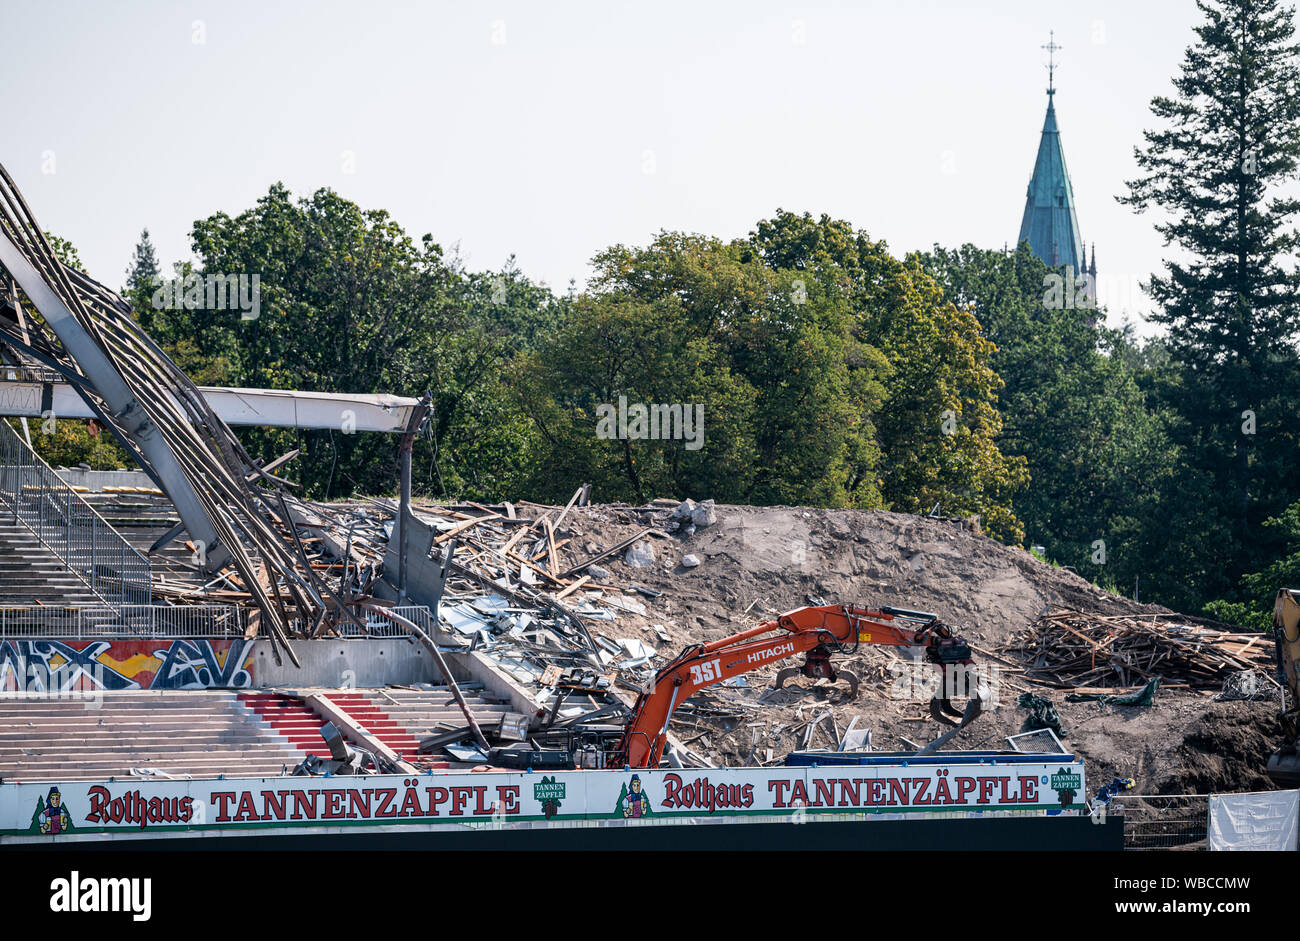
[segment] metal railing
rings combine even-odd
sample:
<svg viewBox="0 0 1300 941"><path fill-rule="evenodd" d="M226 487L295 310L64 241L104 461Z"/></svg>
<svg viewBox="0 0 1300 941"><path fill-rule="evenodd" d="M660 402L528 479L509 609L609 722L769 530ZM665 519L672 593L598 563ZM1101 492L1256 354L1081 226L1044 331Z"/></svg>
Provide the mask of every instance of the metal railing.
<svg viewBox="0 0 1300 941"><path fill-rule="evenodd" d="M7 422L0 418L0 502L13 520L20 522L107 606L148 605L151 601L151 564L133 547L43 461Z"/></svg>
<svg viewBox="0 0 1300 941"><path fill-rule="evenodd" d="M355 624L345 621L339 623L339 628L344 637L405 637L411 633L400 624L378 614L370 613L364 619L368 633L362 634ZM431 610L427 606L409 605L391 607L393 613L412 621L431 636L435 636Z"/></svg>
<svg viewBox="0 0 1300 941"><path fill-rule="evenodd" d="M248 623L248 609L230 605L161 606L147 605L131 605L117 608L109 606L80 606L62 607L42 606L0 607L0 639L41 639L77 640L101 638L127 639L132 638L204 638L243 637Z"/></svg>
<svg viewBox="0 0 1300 941"><path fill-rule="evenodd" d="M133 605L116 608L109 606L20 606L0 607L0 639L42 639L77 640L101 638L242 638L248 626L251 608L216 604L174 606ZM376 614L366 618L367 634L349 622L340 623L340 631L345 639L405 636L408 632L390 620ZM415 622L427 631L432 632L431 610L423 606L398 606L394 612Z"/></svg>
<svg viewBox="0 0 1300 941"><path fill-rule="evenodd" d="M1125 819L1124 841L1126 850L1205 850L1207 843L1209 795L1149 795L1133 796L1124 794L1117 797L1109 812L1122 813ZM1122 810L1117 810L1115 805L1122 805Z"/></svg>

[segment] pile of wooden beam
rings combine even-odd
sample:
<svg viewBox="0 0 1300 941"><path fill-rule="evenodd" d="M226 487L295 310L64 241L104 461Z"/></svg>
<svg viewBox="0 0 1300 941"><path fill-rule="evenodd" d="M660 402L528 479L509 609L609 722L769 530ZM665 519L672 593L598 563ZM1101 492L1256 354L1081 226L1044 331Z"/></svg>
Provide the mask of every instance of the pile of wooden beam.
<svg viewBox="0 0 1300 941"><path fill-rule="evenodd" d="M1271 635L1236 630L1229 625L1172 615L1146 614L1106 616L1084 613L1053 604L1043 611L1031 626L1002 648L1002 653L1024 663L1024 677L1040 684L1064 689L1134 687L1158 677L1165 686L1217 691L1233 674L1253 670L1269 674L1274 660Z"/></svg>

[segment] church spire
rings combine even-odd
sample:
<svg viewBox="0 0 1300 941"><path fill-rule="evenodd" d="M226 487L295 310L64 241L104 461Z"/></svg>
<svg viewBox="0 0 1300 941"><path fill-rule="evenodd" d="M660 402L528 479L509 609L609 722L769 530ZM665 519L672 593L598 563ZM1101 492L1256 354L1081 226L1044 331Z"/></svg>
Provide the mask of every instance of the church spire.
<svg viewBox="0 0 1300 941"><path fill-rule="evenodd" d="M1049 31L1049 43L1040 47L1048 52L1048 57L1049 85L1047 91L1049 98L1055 94L1054 83L1054 53L1064 47L1062 47L1054 43L1054 30Z"/></svg>
<svg viewBox="0 0 1300 941"><path fill-rule="evenodd" d="M1055 87L1054 83L1055 55L1062 47L1054 42L1054 31L1048 43L1041 47L1048 52L1049 85L1047 110L1033 173L1027 192L1027 197L1018 241L1028 240L1034 253L1051 267L1069 266L1076 275L1084 273L1084 248L1079 231L1071 183L1066 167L1054 105Z"/></svg>

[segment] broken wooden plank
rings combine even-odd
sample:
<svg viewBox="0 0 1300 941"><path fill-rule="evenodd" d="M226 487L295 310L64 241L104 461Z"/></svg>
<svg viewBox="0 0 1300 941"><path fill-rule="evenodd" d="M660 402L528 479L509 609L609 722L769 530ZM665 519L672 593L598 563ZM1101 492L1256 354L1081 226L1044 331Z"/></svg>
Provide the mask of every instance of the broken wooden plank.
<svg viewBox="0 0 1300 941"><path fill-rule="evenodd" d="M556 600L561 600L568 596L591 580L591 575L583 575L573 582L568 586L555 595Z"/></svg>
<svg viewBox="0 0 1300 941"><path fill-rule="evenodd" d="M461 533L478 525L486 521L500 518L499 514L494 513L487 516L470 518L466 520L449 530L442 533L433 540L433 544L441 544L455 537Z"/></svg>

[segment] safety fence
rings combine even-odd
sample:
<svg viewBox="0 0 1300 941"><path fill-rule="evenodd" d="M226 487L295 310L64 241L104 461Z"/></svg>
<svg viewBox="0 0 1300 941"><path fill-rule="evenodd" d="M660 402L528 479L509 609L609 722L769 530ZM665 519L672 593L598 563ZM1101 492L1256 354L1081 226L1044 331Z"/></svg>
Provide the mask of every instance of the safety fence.
<svg viewBox="0 0 1300 941"><path fill-rule="evenodd" d="M1205 850L1207 843L1209 795L1122 795L1115 800L1108 812L1113 814L1122 813L1125 819L1124 840L1126 850Z"/></svg>
<svg viewBox="0 0 1300 941"><path fill-rule="evenodd" d="M107 606L117 608L151 603L152 573L150 562L118 533L41 459L7 421L0 420L0 501L8 518L22 524Z"/></svg>
<svg viewBox="0 0 1300 941"><path fill-rule="evenodd" d="M404 637L410 633L403 625L381 615L368 612L364 620L367 629L363 634L355 624L345 621L339 624L340 631L346 637L368 636L373 637ZM427 606L404 605L391 607L392 612L413 622L429 635L434 636L434 628L432 612Z"/></svg>

